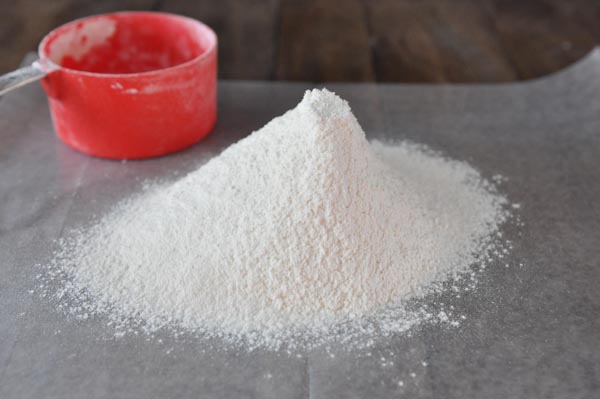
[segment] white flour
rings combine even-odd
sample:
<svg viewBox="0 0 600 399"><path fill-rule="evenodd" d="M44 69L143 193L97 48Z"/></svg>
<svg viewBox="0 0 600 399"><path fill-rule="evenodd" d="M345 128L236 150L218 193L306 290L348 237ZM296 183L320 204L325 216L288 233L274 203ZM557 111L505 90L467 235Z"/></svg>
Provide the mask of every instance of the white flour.
<svg viewBox="0 0 600 399"><path fill-rule="evenodd" d="M272 121L186 177L170 185L156 187L124 203L90 229L65 242L53 265L67 274L69 281L64 291L72 297L88 299L82 306L89 311L109 314L115 320L135 320L151 331L167 326L269 346L279 345L291 336L323 336L335 331L387 332L406 329L422 316L402 310L398 303L422 293L424 289L452 273L466 270L487 247L505 217L503 198L466 163L449 160L413 144L386 145L376 142L370 145L346 102L327 90L311 90L297 107Z"/></svg>

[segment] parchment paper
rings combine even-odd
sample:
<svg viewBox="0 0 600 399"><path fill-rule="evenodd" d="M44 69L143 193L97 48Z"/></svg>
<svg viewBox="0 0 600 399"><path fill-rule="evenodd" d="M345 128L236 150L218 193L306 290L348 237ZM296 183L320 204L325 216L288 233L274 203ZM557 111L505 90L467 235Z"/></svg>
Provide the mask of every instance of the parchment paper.
<svg viewBox="0 0 600 399"><path fill-rule="evenodd" d="M478 288L459 297L439 297L467 317L458 328L440 328L434 325L419 328L410 335L381 340L370 350L348 353L341 348L293 354L216 349L199 340L176 341L167 335L151 339L137 335L112 340L105 319L71 320L35 293L37 268L33 265L49 261L56 240L67 229L87 223L93 215L102 216L118 201L139 190L146 179L172 180L194 169L232 143L296 104L310 84L227 81L219 82L219 123L210 138L181 153L157 159L124 163L91 158L72 151L55 138L42 89L34 84L0 99L0 398L391 398L600 398L600 51L596 50L581 62L555 75L524 83L493 85L459 85L325 84L348 100L369 137L388 140L408 139L426 144L452 157L468 161L489 178L497 173L507 177L501 188L511 200L521 204L522 227L508 226L504 234L515 242L511 257L490 267L482 276Z"/></svg>

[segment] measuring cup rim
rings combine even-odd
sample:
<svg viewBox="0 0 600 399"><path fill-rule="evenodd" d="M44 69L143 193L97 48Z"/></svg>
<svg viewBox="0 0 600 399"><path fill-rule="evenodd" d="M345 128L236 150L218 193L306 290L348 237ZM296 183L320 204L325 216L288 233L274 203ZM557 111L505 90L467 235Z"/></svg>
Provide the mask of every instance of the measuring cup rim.
<svg viewBox="0 0 600 399"><path fill-rule="evenodd" d="M48 73L57 70L63 70L73 74L102 78L113 78L117 77L122 79L130 77L150 76L181 69L198 62L209 57L217 51L218 39L214 31L207 25L193 18L177 14L163 12L149 11L121 11L115 12L91 15L72 20L53 29L45 35L39 44L38 49L38 55L40 59L40 64L42 68L48 69ZM65 67L56 63L49 58L47 45L50 39L58 34L57 31L86 20L103 17L117 16L120 15L152 15L184 20L197 26L208 34L209 42L209 46L200 54L192 59L179 64L167 67L143 72L123 73L103 73L86 71Z"/></svg>

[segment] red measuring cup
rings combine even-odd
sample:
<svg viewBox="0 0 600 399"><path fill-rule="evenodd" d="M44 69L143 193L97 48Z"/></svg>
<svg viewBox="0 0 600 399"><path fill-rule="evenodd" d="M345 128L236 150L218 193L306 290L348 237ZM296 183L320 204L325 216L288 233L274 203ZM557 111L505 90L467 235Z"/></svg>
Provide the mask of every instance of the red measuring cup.
<svg viewBox="0 0 600 399"><path fill-rule="evenodd" d="M167 154L189 146L206 136L214 127L216 116L217 37L210 28L196 20L171 14L150 12L119 12L88 17L65 24L50 32L42 41L38 49L40 60L30 67L13 73L12 87L20 82L40 78L48 97L54 126L59 137L70 146L81 152L100 157L120 159L144 158Z"/></svg>

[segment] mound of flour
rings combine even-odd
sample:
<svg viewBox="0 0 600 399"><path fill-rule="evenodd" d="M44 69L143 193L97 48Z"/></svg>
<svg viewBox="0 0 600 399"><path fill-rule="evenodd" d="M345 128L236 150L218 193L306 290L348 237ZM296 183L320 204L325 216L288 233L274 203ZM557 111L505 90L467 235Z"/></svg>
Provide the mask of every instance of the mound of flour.
<svg viewBox="0 0 600 399"><path fill-rule="evenodd" d="M70 277L66 291L77 298L86 297L93 310L140 321L150 330L168 326L236 337L283 337L293 331L324 331L338 324L363 319L397 302L418 295L425 288L453 272L465 270L484 249L504 219L503 199L467 164L444 158L420 146L405 143L391 146L376 142L370 145L346 102L327 90L308 90L300 104L228 149L179 181L156 187L122 203L98 223L65 242L54 264Z"/></svg>

